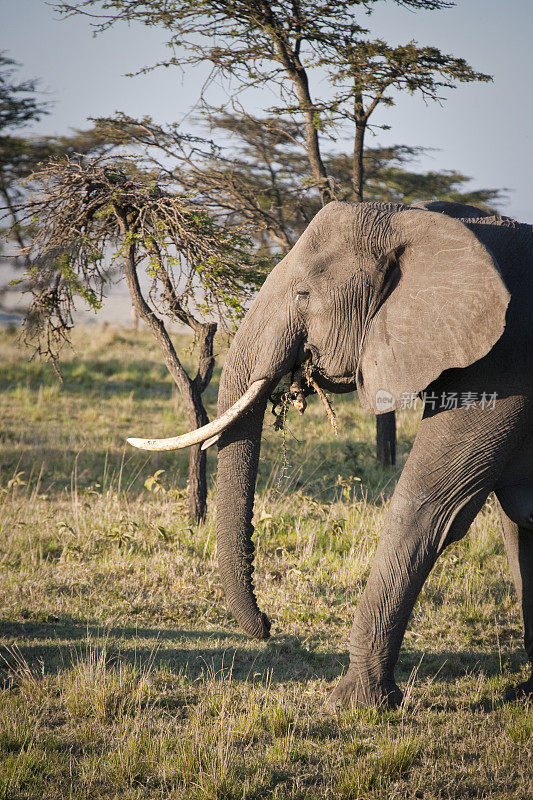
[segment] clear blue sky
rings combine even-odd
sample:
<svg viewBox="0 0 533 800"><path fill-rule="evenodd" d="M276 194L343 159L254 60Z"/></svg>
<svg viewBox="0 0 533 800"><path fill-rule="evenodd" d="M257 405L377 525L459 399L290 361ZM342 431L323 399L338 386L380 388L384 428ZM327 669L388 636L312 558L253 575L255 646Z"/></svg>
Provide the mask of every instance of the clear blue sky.
<svg viewBox="0 0 533 800"><path fill-rule="evenodd" d="M466 58L475 69L493 74L494 83L465 85L451 92L442 106L402 94L395 108L383 110L376 120L390 124L393 130L379 133L370 143L419 145L440 149L422 158L420 169L456 169L473 177L472 188L508 187L510 199L501 211L533 224L531 147L533 120L533 108L530 84L533 71L533 3L529 0L458 0L456 8L435 12L414 12L399 8L390 0L383 1L366 21L373 34L396 44L415 39L421 44L433 44L450 53ZM182 76L175 70L160 70L144 77L128 78L123 75L164 57L163 33L137 26L116 28L94 39L88 21L80 18L59 21L51 6L43 0L0 0L0 47L21 64L20 77L38 77L53 104L52 113L31 130L43 133L62 133L73 127L83 127L87 117L105 115L121 110L132 115L152 115L159 123L179 120L196 99L206 73L201 69L189 70ZM256 92L249 100L256 112L276 101L270 96ZM222 89L215 89L213 99L223 101Z"/></svg>

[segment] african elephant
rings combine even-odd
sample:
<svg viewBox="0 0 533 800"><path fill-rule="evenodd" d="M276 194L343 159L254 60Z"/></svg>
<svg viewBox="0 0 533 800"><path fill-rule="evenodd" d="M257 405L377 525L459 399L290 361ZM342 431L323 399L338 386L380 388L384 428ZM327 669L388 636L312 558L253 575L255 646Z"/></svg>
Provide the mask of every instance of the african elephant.
<svg viewBox="0 0 533 800"><path fill-rule="evenodd" d="M447 214L421 208L381 203L352 204L332 202L319 212L287 256L272 270L237 332L225 362L219 390L219 417L202 429L171 440L132 440L135 445L151 449L170 449L200 441L219 444L217 545L221 577L230 607L243 629L255 639L269 638L269 618L259 610L252 581L253 570L252 515L263 419L268 395L282 377L310 359L319 386L334 393L357 389L362 406L377 414L401 407L404 399L425 393L425 411L410 453L389 506L366 587L357 608L350 640L350 666L332 695L339 702L399 704L403 696L393 676L408 619L423 584L438 557L449 544L463 537L491 491L496 492L503 523L504 539L521 607L526 654L533 664L533 325L533 227L500 217ZM533 692L533 677L509 692L509 698Z"/></svg>

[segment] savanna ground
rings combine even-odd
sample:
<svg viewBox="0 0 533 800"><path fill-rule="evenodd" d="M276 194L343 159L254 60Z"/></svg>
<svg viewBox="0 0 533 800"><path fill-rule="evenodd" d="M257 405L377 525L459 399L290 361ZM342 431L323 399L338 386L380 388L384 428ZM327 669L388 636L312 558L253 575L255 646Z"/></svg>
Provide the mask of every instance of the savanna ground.
<svg viewBox="0 0 533 800"><path fill-rule="evenodd" d="M302 419L291 413L287 435L288 478L283 476L283 439L267 418L256 509L258 554L256 582L260 601L274 620L272 640L259 645L240 633L224 605L216 567L213 508L204 526L189 527L185 514L186 453L146 455L125 446L126 435L171 435L186 429L179 401L149 335L94 327L75 335L75 352L64 359L62 386L48 366L28 360L11 333L1 333L0 616L0 798L295 798L525 798L532 797L533 707L500 704L505 685L526 676L517 609L494 509L489 501L465 541L446 550L424 589L408 630L397 674L407 699L399 711L330 709L324 701L345 667L351 617L368 572L380 522L399 470L380 470L373 459L373 420L363 414L352 395L335 399L340 437L334 438L322 407L315 399ZM400 467L404 461L419 419L413 411L399 414ZM208 393L210 413L214 412L218 374Z"/></svg>

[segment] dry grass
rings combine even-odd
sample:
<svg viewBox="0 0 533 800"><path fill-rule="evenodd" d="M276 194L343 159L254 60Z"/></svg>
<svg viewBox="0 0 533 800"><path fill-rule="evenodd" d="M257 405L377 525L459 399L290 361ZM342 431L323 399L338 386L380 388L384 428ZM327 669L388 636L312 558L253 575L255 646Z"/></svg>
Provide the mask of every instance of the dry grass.
<svg viewBox="0 0 533 800"><path fill-rule="evenodd" d="M528 798L532 795L533 708L500 705L504 685L525 674L516 604L493 509L489 502L465 540L445 553L424 589L407 634L398 673L407 701L399 711L331 710L323 702L347 662L346 650L351 616L367 575L381 518L398 473L377 469L372 454L372 424L351 396L336 400L340 437L335 441L321 405L313 401L302 420L292 414L288 439L290 478L279 483L281 436L267 428L256 512L259 552L256 581L261 602L274 620L274 636L266 645L252 642L239 632L224 606L216 567L212 510L204 527L191 529L185 520L184 485L187 458L181 454L145 455L124 449L126 434L174 434L186 428L178 402L149 337L95 328L78 334L78 355L66 363L62 387L44 365L27 362L9 334L1 334L2 466L0 476L0 673L0 798L258 798ZM415 416L399 415L402 460L417 427Z"/></svg>

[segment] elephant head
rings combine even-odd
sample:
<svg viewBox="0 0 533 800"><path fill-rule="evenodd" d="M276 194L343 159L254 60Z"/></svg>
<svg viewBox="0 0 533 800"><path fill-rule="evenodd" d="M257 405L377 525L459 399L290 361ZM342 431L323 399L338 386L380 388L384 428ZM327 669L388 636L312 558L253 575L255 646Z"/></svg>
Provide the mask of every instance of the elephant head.
<svg viewBox="0 0 533 800"><path fill-rule="evenodd" d="M233 340L223 370L219 393L219 419L192 435L196 442L219 437L217 546L221 576L229 604L242 628L255 638L268 639L270 623L258 607L253 588L253 503L263 420L268 395L282 377L309 358L318 384L338 393L357 388L362 405L376 414L397 407L403 393L420 393L446 369L467 366L484 356L503 333L509 296L491 254L461 221L430 211L386 204L352 204L333 202L319 212L287 256L270 273ZM194 442L178 437L174 440L150 441L150 449L183 446Z"/></svg>

